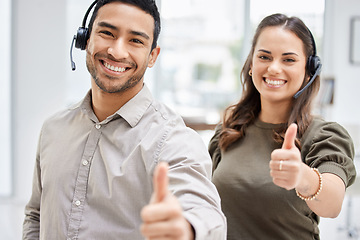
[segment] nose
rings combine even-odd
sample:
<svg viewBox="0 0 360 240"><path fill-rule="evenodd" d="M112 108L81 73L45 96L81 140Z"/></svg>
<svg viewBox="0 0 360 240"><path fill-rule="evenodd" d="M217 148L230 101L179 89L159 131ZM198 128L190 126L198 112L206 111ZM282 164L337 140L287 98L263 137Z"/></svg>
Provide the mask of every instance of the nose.
<svg viewBox="0 0 360 240"><path fill-rule="evenodd" d="M108 49L108 54L112 56L115 59L124 59L128 57L129 55L129 50L128 50L126 42L122 39L117 39L117 40L113 42L114 43L110 45Z"/></svg>
<svg viewBox="0 0 360 240"><path fill-rule="evenodd" d="M282 71L282 67L280 62L278 61L274 61L276 60L272 61L268 67L268 71L270 74L274 74L274 75L278 74Z"/></svg>

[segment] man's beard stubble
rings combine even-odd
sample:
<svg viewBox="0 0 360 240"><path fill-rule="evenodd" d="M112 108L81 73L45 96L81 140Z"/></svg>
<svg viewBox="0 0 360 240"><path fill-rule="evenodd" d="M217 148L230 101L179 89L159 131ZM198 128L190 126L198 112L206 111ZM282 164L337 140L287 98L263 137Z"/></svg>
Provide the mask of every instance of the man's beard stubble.
<svg viewBox="0 0 360 240"><path fill-rule="evenodd" d="M100 80L94 65L89 54L87 54L86 59L86 65L89 72L91 76L94 80L97 86L103 91L107 93L120 93L125 91L133 87L139 83L142 79L145 73L146 67L139 72L139 74L132 76L123 84L119 85L115 85L112 87L106 87ZM116 77L105 74L105 77L110 80L114 80L118 79ZM130 64L134 67L132 68L137 68L137 64Z"/></svg>

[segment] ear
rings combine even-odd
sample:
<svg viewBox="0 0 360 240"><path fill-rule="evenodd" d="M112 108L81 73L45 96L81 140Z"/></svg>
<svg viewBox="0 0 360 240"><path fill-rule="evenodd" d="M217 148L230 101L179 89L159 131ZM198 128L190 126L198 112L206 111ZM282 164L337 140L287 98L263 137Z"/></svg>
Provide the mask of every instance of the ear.
<svg viewBox="0 0 360 240"><path fill-rule="evenodd" d="M160 52L160 48L161 47L157 46L151 51L149 58L148 66L149 68L153 67Z"/></svg>
<svg viewBox="0 0 360 240"><path fill-rule="evenodd" d="M86 45L85 50L88 51L89 43L90 41L90 37L89 37L86 42Z"/></svg>

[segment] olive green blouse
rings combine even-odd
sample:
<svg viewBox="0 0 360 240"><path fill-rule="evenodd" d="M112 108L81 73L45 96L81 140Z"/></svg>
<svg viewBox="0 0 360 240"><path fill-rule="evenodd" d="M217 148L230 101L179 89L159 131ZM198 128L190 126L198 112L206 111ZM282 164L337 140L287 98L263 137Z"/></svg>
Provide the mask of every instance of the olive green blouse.
<svg viewBox="0 0 360 240"><path fill-rule="evenodd" d="M221 130L221 124L216 128L216 132L209 145L209 151L213 160L213 181L219 192L222 203L222 209L228 220L228 239L234 240L273 239L279 240L292 239L302 240L319 239L319 231L318 227L319 217L307 206L306 202L297 197L295 190L287 190L277 186L273 183L270 174L269 164L271 152L277 148L281 148L281 145L272 140L273 132L280 125L265 123L258 120L246 129L246 137L232 144L230 148L223 153L218 146L219 134ZM353 162L354 154L354 148L352 140L347 131L337 123L325 121L319 118L315 118L300 140L302 148L301 155L304 162L311 167L317 167L321 173L327 172L335 174L341 178L347 187L354 182L356 175L355 167Z"/></svg>

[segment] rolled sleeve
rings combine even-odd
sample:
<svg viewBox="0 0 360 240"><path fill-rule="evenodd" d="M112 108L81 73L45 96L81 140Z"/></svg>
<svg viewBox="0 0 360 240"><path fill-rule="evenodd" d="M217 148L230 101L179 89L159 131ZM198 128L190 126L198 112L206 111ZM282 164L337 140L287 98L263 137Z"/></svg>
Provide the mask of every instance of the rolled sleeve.
<svg viewBox="0 0 360 240"><path fill-rule="evenodd" d="M226 219L221 210L220 198L215 186L211 181L211 159L205 144L196 132L188 128L178 128L176 127L168 132L161 151L158 161L167 161L169 164L169 189L178 199L184 211L184 216L194 228L196 236L196 240L217 240L226 238Z"/></svg>

